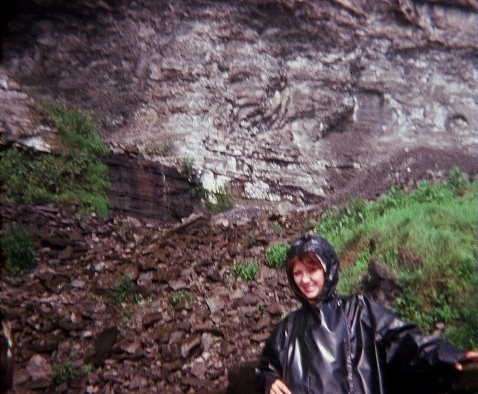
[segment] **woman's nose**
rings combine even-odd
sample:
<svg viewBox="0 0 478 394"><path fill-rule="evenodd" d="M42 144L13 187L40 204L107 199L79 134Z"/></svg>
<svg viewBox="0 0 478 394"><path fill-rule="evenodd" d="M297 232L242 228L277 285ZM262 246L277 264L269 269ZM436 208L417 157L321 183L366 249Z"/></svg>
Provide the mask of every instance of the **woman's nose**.
<svg viewBox="0 0 478 394"><path fill-rule="evenodd" d="M302 277L302 283L307 283L311 280L310 279L309 275L305 274Z"/></svg>

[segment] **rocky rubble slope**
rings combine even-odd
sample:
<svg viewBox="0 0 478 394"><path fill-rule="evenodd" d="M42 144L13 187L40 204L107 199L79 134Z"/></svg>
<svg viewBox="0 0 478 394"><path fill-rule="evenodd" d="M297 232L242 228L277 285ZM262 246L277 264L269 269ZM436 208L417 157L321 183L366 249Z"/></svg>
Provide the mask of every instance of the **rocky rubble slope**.
<svg viewBox="0 0 478 394"><path fill-rule="evenodd" d="M105 221L90 217L79 220L66 211L50 206L19 206L4 204L1 211L4 225L19 218L37 238L37 268L28 275L12 278L3 271L0 286L2 296L1 311L12 321L15 340L15 393L64 392L115 393L126 392L171 393L224 392L228 384L230 371L234 372L245 363L255 360L263 341L282 314L294 306L283 273L264 265L264 251L267 245L295 237L313 215L298 215L294 218L265 217L243 224L234 224L223 218L220 225L200 215L180 224L167 227L134 219L116 218ZM230 269L233 263L258 261L260 268L254 282L244 281L232 275ZM132 279L133 287L125 285L126 274ZM179 294L187 295L182 301Z"/></svg>
<svg viewBox="0 0 478 394"><path fill-rule="evenodd" d="M23 223L36 238L37 265L31 273L17 277L10 277L2 266L0 285L0 312L11 321L15 340L14 353L14 393L54 392L71 393L119 393L126 392L157 393L252 394L251 367L256 361L264 341L277 321L298 304L289 289L284 271L265 265L265 251L268 246L291 241L312 227L319 217L321 209L298 210L288 215L272 213L247 217L244 210L235 210L211 217L196 213L179 223L173 224L116 216L104 221L93 216L80 217L65 209L53 206L35 206L11 204L4 201L0 211L3 231L14 221ZM371 272L371 286L366 293L386 303L390 289L397 290L395 279L385 272ZM254 281L244 280L232 274L233 264L257 262L259 268ZM422 169L411 172L420 177L407 180L409 187L424 176ZM376 177L374 188L381 178Z"/></svg>

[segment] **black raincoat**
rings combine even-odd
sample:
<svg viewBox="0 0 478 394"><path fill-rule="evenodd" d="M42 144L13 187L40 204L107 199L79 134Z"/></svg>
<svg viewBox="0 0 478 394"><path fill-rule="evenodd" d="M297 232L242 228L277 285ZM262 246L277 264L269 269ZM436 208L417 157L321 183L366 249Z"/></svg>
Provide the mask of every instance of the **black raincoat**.
<svg viewBox="0 0 478 394"><path fill-rule="evenodd" d="M339 263L336 253L327 241L320 237L306 235L292 245L287 256L287 261L306 252L313 252L321 259L325 273L324 289L315 304L311 304L300 292L293 279L291 272L287 272L290 285L302 304L301 308L292 312L277 325L266 342L256 371L257 387L261 392L268 393L273 381L280 378L294 394L386 393L397 392L410 392L424 393L441 392L454 373L453 365L464 357L464 353L439 337L424 336L416 325L399 320L394 313L364 296L338 296L335 291L338 278Z"/></svg>

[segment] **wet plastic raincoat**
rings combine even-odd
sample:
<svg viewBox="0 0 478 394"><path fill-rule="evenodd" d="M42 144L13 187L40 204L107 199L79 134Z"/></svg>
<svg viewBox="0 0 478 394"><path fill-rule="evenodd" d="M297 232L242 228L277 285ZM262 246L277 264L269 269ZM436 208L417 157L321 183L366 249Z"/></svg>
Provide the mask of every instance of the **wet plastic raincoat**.
<svg viewBox="0 0 478 394"><path fill-rule="evenodd" d="M416 325L399 320L394 313L364 296L338 296L335 291L338 278L339 265L337 256L331 245L323 238L308 235L301 238L292 245L287 255L287 261L310 251L319 256L325 272L324 290L313 305L301 293L295 283L291 272L287 272L290 285L302 304L301 308L292 312L277 325L266 342L256 372L258 390L269 394L270 387L277 378L281 379L294 394L386 393L403 391L405 387L413 386L418 393L438 392L454 373L453 365L464 357L464 353L439 337L424 336Z"/></svg>

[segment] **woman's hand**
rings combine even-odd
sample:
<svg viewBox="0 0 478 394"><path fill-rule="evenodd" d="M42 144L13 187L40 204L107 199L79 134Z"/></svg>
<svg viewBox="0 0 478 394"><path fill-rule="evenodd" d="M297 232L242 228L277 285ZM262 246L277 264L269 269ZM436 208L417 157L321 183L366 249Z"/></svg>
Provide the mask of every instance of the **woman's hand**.
<svg viewBox="0 0 478 394"><path fill-rule="evenodd" d="M467 351L464 358L461 362L455 364L455 369L459 371L462 371L463 369L463 364L469 362L478 362L478 352L474 351Z"/></svg>
<svg viewBox="0 0 478 394"><path fill-rule="evenodd" d="M288 388L280 379L276 379L271 386L270 391L269 389L269 394L292 394L292 393Z"/></svg>

